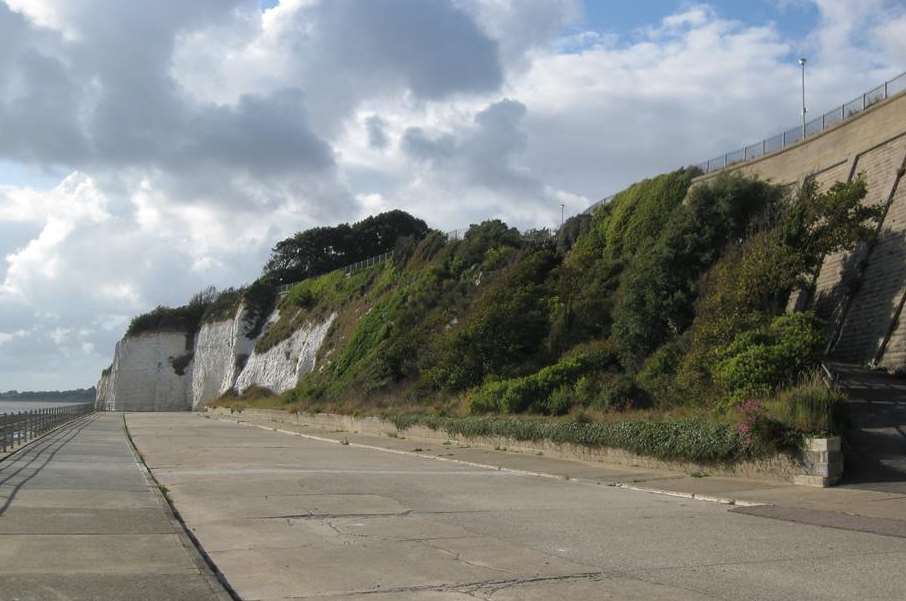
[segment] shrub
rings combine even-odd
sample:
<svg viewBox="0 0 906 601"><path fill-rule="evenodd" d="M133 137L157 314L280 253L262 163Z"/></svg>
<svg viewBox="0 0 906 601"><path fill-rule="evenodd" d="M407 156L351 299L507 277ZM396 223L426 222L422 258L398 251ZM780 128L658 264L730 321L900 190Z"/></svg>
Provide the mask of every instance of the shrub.
<svg viewBox="0 0 906 601"><path fill-rule="evenodd" d="M528 410L548 414L557 414L564 411L562 405L566 399L575 401L577 397L573 390L560 392L558 396L552 399L553 392L563 387L572 387L580 377L594 371L602 371L617 365L616 355L611 346L606 341L579 346L555 363L527 376L503 380L491 381L472 392L470 399L470 412L474 414L493 412L513 414Z"/></svg>
<svg viewBox="0 0 906 601"><path fill-rule="evenodd" d="M317 305L318 299L310 287L305 285L306 282L292 288L287 295L286 302L289 305L306 309L310 309Z"/></svg>
<svg viewBox="0 0 906 601"><path fill-rule="evenodd" d="M233 319L241 303L243 291L230 288L218 293L207 307L202 317L202 322L206 323Z"/></svg>
<svg viewBox="0 0 906 601"><path fill-rule="evenodd" d="M191 337L199 330L203 316L212 301L205 291L194 296L189 304L175 308L159 306L148 313L134 317L131 321L125 336L135 336L148 332L184 332Z"/></svg>
<svg viewBox="0 0 906 601"><path fill-rule="evenodd" d="M568 413L572 407L576 404L576 397L573 386L567 384L563 384L552 391L549 395L545 403L547 412L550 415L558 416Z"/></svg>
<svg viewBox="0 0 906 601"><path fill-rule="evenodd" d="M763 401L756 399L751 399L740 403L737 407L739 422L737 426L737 432L748 454L756 456L765 455L780 452L795 452L801 446L802 440L801 435L767 413Z"/></svg>
<svg viewBox="0 0 906 601"><path fill-rule="evenodd" d="M194 352L189 352L176 357L170 357L169 362L174 371L175 374L181 376L185 375L186 370L194 358Z"/></svg>
<svg viewBox="0 0 906 601"><path fill-rule="evenodd" d="M656 241L662 229L670 219L673 211L680 206L687 193L693 177L699 173L696 169L681 169L674 172L665 174L636 183L618 194L611 200L612 210L604 230L606 242L605 259L620 261L642 251Z"/></svg>
<svg viewBox="0 0 906 601"><path fill-rule="evenodd" d="M733 403L747 397L762 397L770 395L774 390L798 377L803 371L813 366L820 355L824 342L821 324L812 313L795 313L777 317L767 326L744 332L738 335L733 342L717 351L718 360L712 372L715 382L723 388Z"/></svg>
<svg viewBox="0 0 906 601"><path fill-rule="evenodd" d="M549 327L546 279L558 260L556 255L548 248L525 249L514 262L479 290L477 297L468 309L463 324L435 337L430 354L431 362L426 362L426 377L440 390L460 391L479 384L487 377L508 377L524 371L543 350L543 343L548 334Z"/></svg>
<svg viewBox="0 0 906 601"><path fill-rule="evenodd" d="M677 372L688 349L689 343L688 335L670 341L663 345L647 358L636 375L636 385L642 393L659 407L668 407L678 405L690 399L684 398L677 386L676 379Z"/></svg>
<svg viewBox="0 0 906 601"><path fill-rule="evenodd" d="M621 280L613 313L613 336L620 349L624 364L637 367L644 357L671 337L685 330L693 321L698 279L717 259L726 244L743 236L752 217L779 203L784 195L781 187L738 175L724 175L707 184L696 187L689 191L688 201L676 210L660 232L655 244L635 256Z"/></svg>
<svg viewBox="0 0 906 601"><path fill-rule="evenodd" d="M623 411L632 408L637 405L639 396L637 388L632 378L628 376L620 374L614 374L613 376L604 379L595 404L597 408L607 411Z"/></svg>
<svg viewBox="0 0 906 601"><path fill-rule="evenodd" d="M273 277L264 276L259 278L246 288L243 294L243 300L245 307L243 319L246 337L256 338L261 332L276 304L278 283Z"/></svg>

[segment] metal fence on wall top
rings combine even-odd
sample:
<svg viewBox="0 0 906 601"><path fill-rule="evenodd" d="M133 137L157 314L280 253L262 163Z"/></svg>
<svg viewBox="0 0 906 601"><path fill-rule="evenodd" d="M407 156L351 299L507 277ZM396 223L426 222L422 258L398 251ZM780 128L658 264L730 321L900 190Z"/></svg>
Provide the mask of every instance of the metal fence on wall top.
<svg viewBox="0 0 906 601"><path fill-rule="evenodd" d="M807 138L818 134L848 119L860 114L869 108L889 98L906 91L906 72L870 90L858 97L831 110L805 123L804 127L800 125L761 141L724 154L696 165L706 173L716 171L731 165L755 159L765 155L782 150Z"/></svg>

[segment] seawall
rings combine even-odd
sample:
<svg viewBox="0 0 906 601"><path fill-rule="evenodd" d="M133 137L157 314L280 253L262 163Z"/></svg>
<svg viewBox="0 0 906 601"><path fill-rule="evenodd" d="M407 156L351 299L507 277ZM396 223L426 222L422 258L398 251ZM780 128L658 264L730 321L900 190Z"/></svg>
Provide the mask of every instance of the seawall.
<svg viewBox="0 0 906 601"><path fill-rule="evenodd" d="M899 319L906 296L906 185L902 181L906 164L906 93L901 93L875 105L838 125L787 149L748 162L736 164L695 179L696 186L728 172L738 172L759 177L779 184L796 185L809 175L824 189L838 182L847 182L861 174L866 180L868 191L864 204L885 207L885 214L875 243L863 246L852 252L842 252L826 257L814 280L814 291L795 294L790 307L814 307L819 315L830 322L832 341L831 356L840 361L863 364L874 362L891 369L906 367L906 324L901 324Z"/></svg>

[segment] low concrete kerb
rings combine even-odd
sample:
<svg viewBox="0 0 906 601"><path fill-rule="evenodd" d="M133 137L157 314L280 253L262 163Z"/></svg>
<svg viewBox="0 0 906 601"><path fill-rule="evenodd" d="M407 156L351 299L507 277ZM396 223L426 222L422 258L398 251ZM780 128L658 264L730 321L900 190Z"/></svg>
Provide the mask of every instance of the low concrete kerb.
<svg viewBox="0 0 906 601"><path fill-rule="evenodd" d="M172 528L201 574L207 581L212 593L221 601L238 601L240 598L227 580L225 575L217 566L188 526L174 505L164 492L161 486L151 469L147 465L143 456L135 444L123 414L123 430L126 436L129 449L135 463L171 524Z"/></svg>
<svg viewBox="0 0 906 601"><path fill-rule="evenodd" d="M432 460L452 463L491 470L504 471L508 473L574 482L580 484L599 486L605 483L597 480L585 478L565 478L561 475L551 473L509 468L497 465L448 458L411 451L406 451L378 446L352 442L314 435L243 421L241 419L216 417L218 421L301 437L306 439L383 452L391 454L413 456ZM646 487L624 482L611 482L609 486L635 492L683 498L705 502L746 507L763 506L763 503L732 498Z"/></svg>
<svg viewBox="0 0 906 601"><path fill-rule="evenodd" d="M594 463L600 463L673 472L689 473L706 471L715 476L790 483L802 486L826 487L835 485L843 474L843 456L839 437L808 438L799 457L781 454L765 458L734 463L703 466L694 462L678 460L661 460L639 455L620 449L590 447L581 445L548 441L520 441L499 437L464 438L454 435L446 435L418 426L407 430L407 437L428 442L451 439L477 448L494 449L500 447L523 453L540 453L553 458ZM376 436L388 435L395 436L401 433L394 423L377 417L360 417L330 414L292 414L271 410L251 410L248 417L243 411L240 419L273 424L274 430L280 424L311 427L331 431L340 430ZM236 417L222 409L213 409L208 414Z"/></svg>

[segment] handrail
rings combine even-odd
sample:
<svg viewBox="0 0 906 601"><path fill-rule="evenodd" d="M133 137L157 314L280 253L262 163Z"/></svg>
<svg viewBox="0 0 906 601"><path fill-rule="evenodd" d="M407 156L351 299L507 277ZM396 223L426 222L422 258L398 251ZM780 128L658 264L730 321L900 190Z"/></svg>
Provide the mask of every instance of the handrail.
<svg viewBox="0 0 906 601"><path fill-rule="evenodd" d="M0 450L5 453L10 452L43 434L79 417L93 412L94 408L92 403L84 403L58 407L54 407L28 410L11 413L0 413Z"/></svg>
<svg viewBox="0 0 906 601"><path fill-rule="evenodd" d="M756 159L768 154L779 151L807 139L860 114L881 102L906 91L906 71L890 80L802 125L790 128L776 135L763 140L726 153L722 155L695 165L705 173L715 172L732 165Z"/></svg>
<svg viewBox="0 0 906 601"><path fill-rule="evenodd" d="M832 371L827 363L823 361L819 361L819 372L821 377L825 384L829 388L835 388L836 386L837 378L836 374Z"/></svg>

